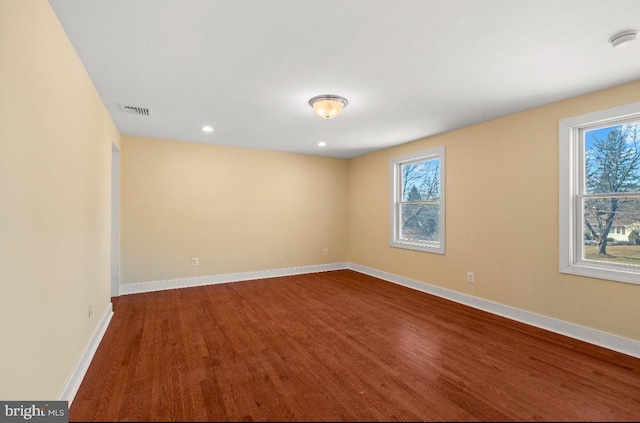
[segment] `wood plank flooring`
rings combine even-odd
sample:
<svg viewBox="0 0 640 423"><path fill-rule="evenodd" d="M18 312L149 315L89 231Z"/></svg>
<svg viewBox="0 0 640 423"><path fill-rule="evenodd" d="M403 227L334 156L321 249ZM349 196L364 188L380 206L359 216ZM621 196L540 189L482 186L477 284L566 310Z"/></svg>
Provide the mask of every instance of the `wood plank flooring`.
<svg viewBox="0 0 640 423"><path fill-rule="evenodd" d="M640 360L347 270L337 271L124 296L114 299L114 316L71 407L70 421L640 421Z"/></svg>

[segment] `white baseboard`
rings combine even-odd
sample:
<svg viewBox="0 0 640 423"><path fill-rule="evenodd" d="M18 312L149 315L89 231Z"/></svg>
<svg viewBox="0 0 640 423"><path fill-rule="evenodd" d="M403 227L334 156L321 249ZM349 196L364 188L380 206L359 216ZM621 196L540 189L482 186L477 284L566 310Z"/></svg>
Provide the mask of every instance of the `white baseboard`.
<svg viewBox="0 0 640 423"><path fill-rule="evenodd" d="M85 375L96 351L104 335L113 315L113 311L112 304L110 303L83 352L79 360L68 378L60 395L59 400L64 401L68 401L68 406L70 407Z"/></svg>
<svg viewBox="0 0 640 423"><path fill-rule="evenodd" d="M348 263L348 268L355 271L400 285L466 305L481 310L553 332L615 351L635 357L640 358L640 342L630 339L545 316L487 300L433 285L352 263Z"/></svg>
<svg viewBox="0 0 640 423"><path fill-rule="evenodd" d="M124 295L156 291L199 286L234 282L295 275L320 272L334 270L347 269L348 263L333 263L326 264L258 271L253 271L228 274L197 277L155 281L127 284L121 284L119 294Z"/></svg>

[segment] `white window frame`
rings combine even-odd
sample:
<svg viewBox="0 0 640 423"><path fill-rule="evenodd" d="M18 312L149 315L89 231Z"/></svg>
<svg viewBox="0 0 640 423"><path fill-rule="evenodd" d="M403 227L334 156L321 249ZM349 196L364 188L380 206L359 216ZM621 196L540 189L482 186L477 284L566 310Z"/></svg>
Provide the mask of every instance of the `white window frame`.
<svg viewBox="0 0 640 423"><path fill-rule="evenodd" d="M581 171L583 166L584 148L581 141L584 131L602 127L611 126L631 120L640 120L640 102L639 102L560 120L559 125L559 260L559 272L615 281L640 284L640 269L636 266L602 261L586 260L582 258L583 233L582 210L582 198L585 182Z"/></svg>
<svg viewBox="0 0 640 423"><path fill-rule="evenodd" d="M390 164L390 246L393 247L420 251L439 254L445 254L445 147L443 146L427 150L402 156L391 159ZM400 225L400 213L402 186L401 168L403 164L434 159L440 159L440 189L439 212L439 237L438 241L427 241L405 240L400 237L401 232Z"/></svg>

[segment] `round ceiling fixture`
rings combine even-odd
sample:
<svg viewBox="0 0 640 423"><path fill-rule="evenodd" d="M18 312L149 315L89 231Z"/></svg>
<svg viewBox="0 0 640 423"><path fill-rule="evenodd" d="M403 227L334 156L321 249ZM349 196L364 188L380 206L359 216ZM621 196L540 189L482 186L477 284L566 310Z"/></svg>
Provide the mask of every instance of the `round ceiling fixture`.
<svg viewBox="0 0 640 423"><path fill-rule="evenodd" d="M610 44L615 48L621 48L630 44L636 40L637 35L638 31L633 30L629 30L617 34L609 40Z"/></svg>
<svg viewBox="0 0 640 423"><path fill-rule="evenodd" d="M207 126L203 126L202 129L203 132L207 132L209 133L214 131L213 127L206 125Z"/></svg>
<svg viewBox="0 0 640 423"><path fill-rule="evenodd" d="M349 102L343 97L335 95L320 95L310 99L309 104L318 116L328 119L333 118L339 115L343 109Z"/></svg>

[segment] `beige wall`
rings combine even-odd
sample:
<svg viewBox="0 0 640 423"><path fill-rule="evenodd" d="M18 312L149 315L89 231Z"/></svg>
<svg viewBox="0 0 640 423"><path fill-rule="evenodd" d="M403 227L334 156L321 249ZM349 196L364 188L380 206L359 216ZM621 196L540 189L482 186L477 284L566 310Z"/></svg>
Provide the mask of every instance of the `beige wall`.
<svg viewBox="0 0 640 423"><path fill-rule="evenodd" d="M122 283L131 283L293 267L346 261L347 256L347 185L348 161L322 157L135 137L122 136ZM191 257L199 257L200 266L191 266ZM328 248L330 254L322 255L323 248Z"/></svg>
<svg viewBox="0 0 640 423"><path fill-rule="evenodd" d="M97 325L109 306L110 194L110 166L111 142L119 143L119 135L78 57L46 0L3 0L0 4L0 337L0 399L47 400L57 399ZM88 317L88 302L93 302L93 318Z"/></svg>
<svg viewBox="0 0 640 423"><path fill-rule="evenodd" d="M350 161L349 182L349 258L351 262L497 302L640 341L640 286L631 284L560 274L558 270L558 123L560 119L634 102L640 101L640 81L487 122L357 158ZM389 160L394 157L442 145L446 147L446 256L389 248ZM466 271L475 272L475 284L466 283Z"/></svg>

